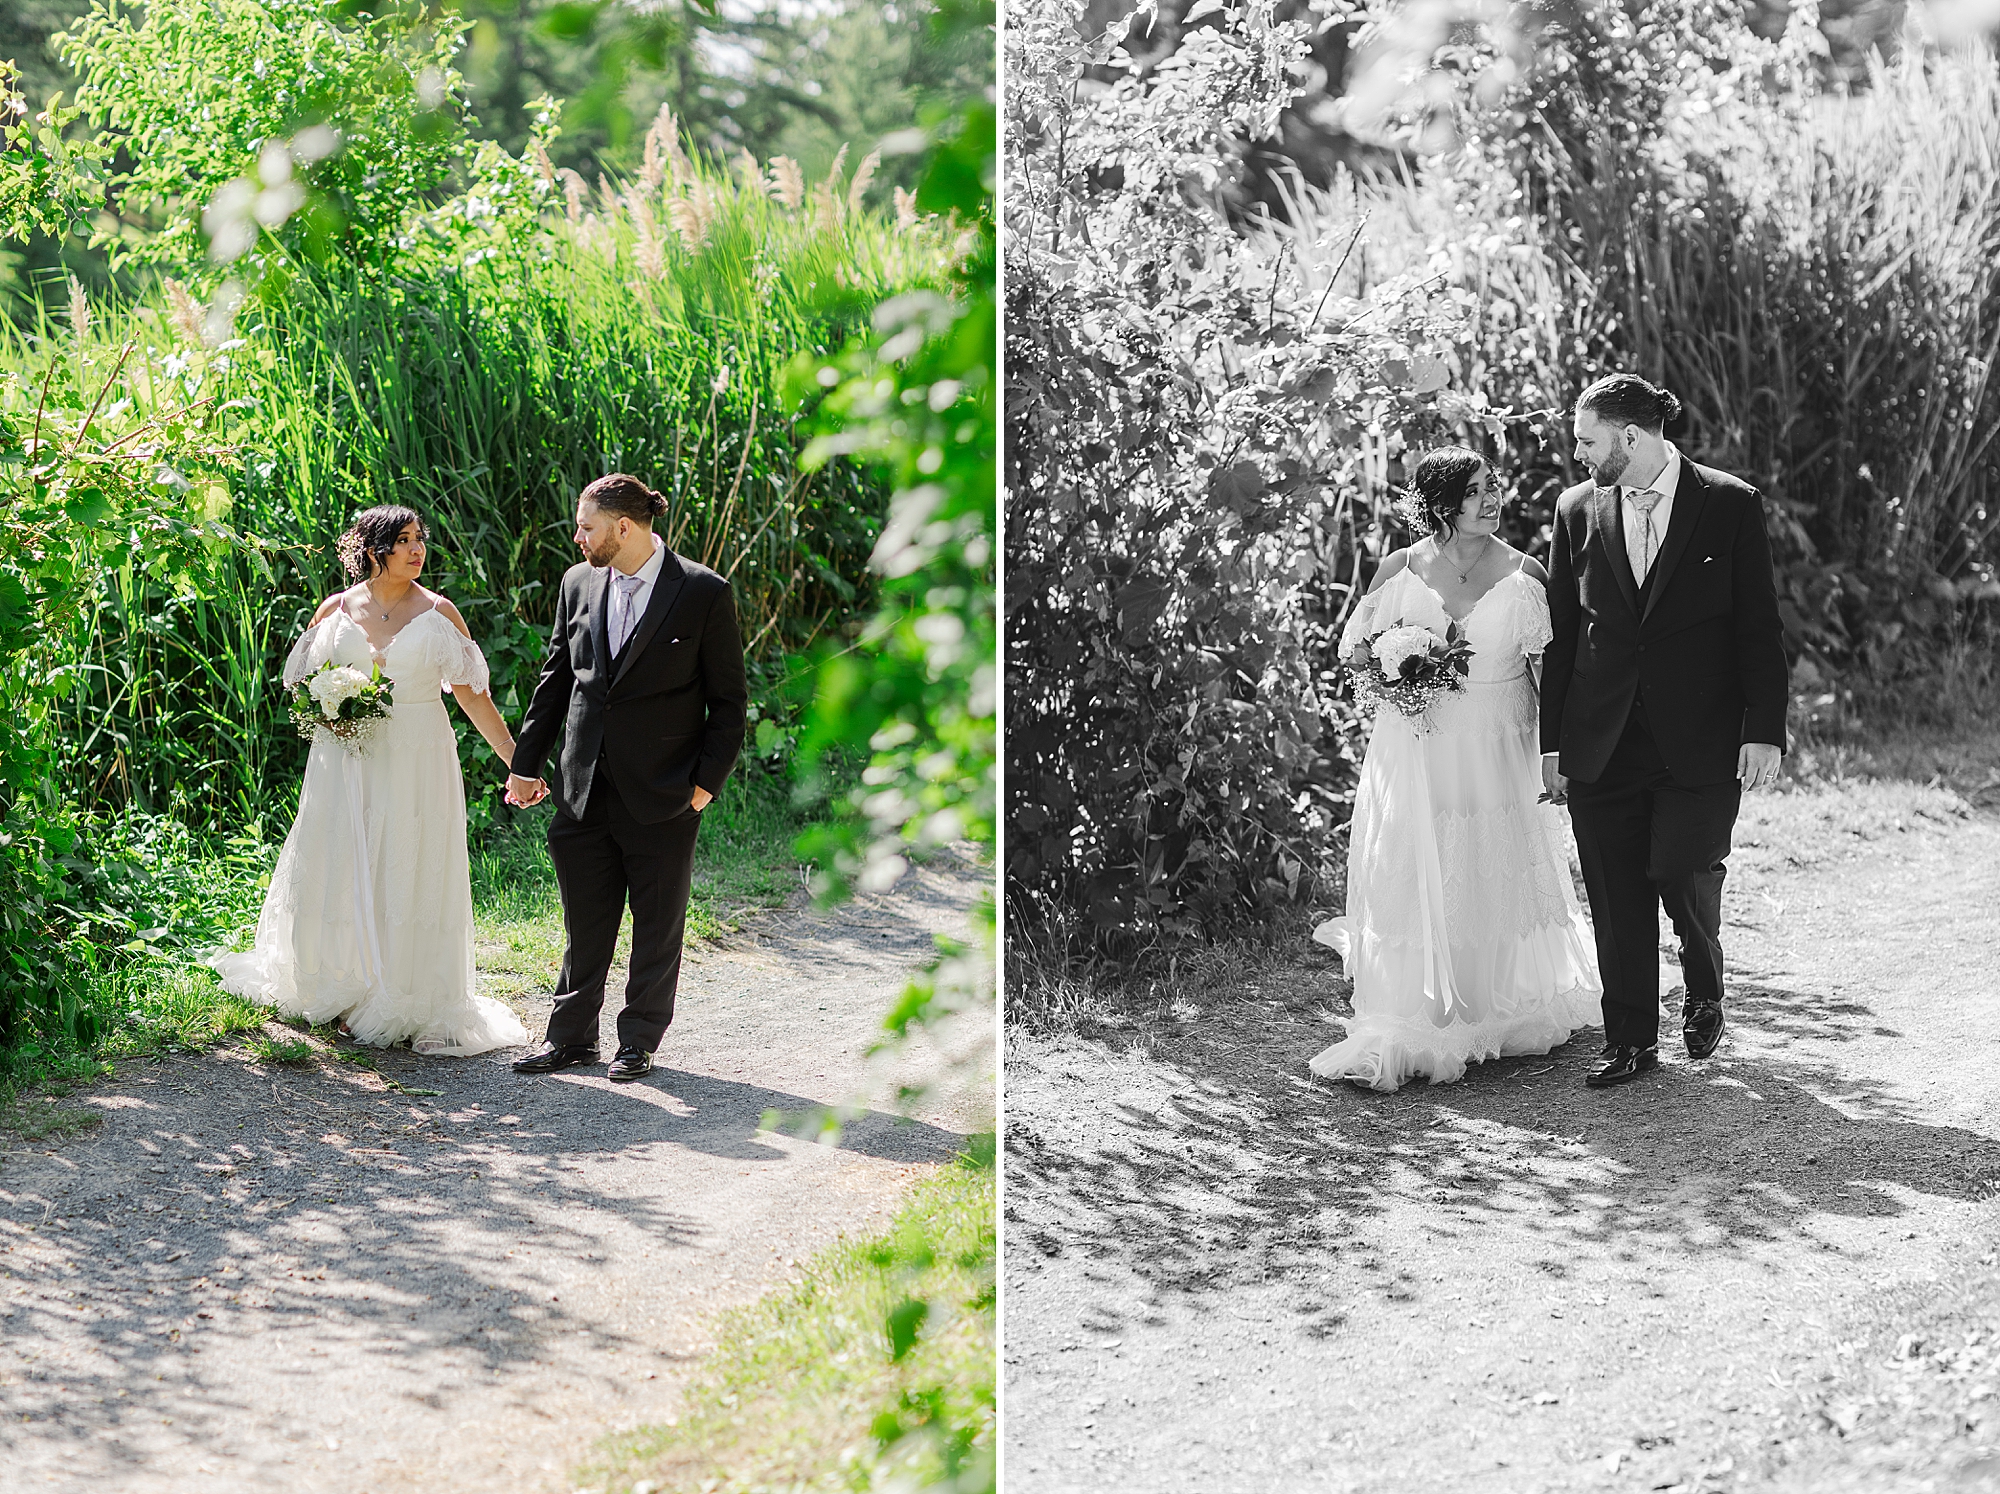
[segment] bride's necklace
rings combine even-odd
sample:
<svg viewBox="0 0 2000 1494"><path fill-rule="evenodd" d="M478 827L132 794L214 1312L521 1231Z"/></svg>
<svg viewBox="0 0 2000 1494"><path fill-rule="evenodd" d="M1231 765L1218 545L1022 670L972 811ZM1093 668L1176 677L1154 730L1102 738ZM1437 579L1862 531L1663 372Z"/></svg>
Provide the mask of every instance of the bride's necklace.
<svg viewBox="0 0 2000 1494"><path fill-rule="evenodd" d="M1471 573L1484 557L1490 547L1492 540L1492 535L1483 535L1481 547L1475 552L1473 560L1465 564L1462 569L1441 544L1437 547L1437 553L1456 574L1461 585L1466 584Z"/></svg>

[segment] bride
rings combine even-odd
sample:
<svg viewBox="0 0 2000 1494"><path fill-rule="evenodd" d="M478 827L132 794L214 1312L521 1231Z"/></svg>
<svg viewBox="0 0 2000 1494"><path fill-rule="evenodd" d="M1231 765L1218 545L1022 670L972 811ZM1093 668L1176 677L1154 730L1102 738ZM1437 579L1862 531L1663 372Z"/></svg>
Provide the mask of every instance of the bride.
<svg viewBox="0 0 2000 1494"><path fill-rule="evenodd" d="M527 1042L524 1027L505 1005L476 995L463 776L440 689L447 687L504 766L511 762L514 743L489 694L488 667L455 606L417 583L426 557L424 524L409 507L383 505L360 513L338 543L342 562L357 584L323 603L288 658L283 678L288 691L329 661L369 670L378 663L393 685L393 706L358 755L319 732L311 747L295 819L269 886L251 951L212 958L225 989L315 1024L337 1020L356 1040L379 1047L406 1041L419 1053L468 1055Z"/></svg>
<svg viewBox="0 0 2000 1494"><path fill-rule="evenodd" d="M1556 809L1539 802L1538 700L1532 671L1552 633L1541 565L1497 538L1501 501L1498 474L1472 450L1444 447L1419 462L1406 517L1425 538L1387 556L1341 636L1340 655L1352 665L1383 630L1409 624L1466 638L1473 649L1464 692L1441 696L1425 718L1410 719L1387 705L1378 711L1362 769L1350 831L1347 913L1316 928L1314 938L1337 949L1353 982L1354 1017L1344 1038L1310 1060L1313 1072L1388 1091L1417 1076L1444 1083L1462 1077L1469 1061L1546 1051L1598 1019L1600 988L1590 937L1571 887Z"/></svg>

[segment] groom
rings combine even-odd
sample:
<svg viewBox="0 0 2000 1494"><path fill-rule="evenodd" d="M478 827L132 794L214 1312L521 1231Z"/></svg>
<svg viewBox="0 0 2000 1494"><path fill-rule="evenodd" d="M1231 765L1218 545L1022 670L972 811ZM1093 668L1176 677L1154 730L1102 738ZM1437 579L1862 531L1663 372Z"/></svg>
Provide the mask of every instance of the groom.
<svg viewBox="0 0 2000 1494"><path fill-rule="evenodd" d="M721 789L742 748L747 700L743 652L732 594L722 576L671 551L651 528L666 500L633 477L615 473L588 484L577 500L575 540L585 558L564 575L546 664L518 734L508 782L508 802L531 805L549 792L540 775L561 729L558 811L547 837L562 899L567 945L544 1047L512 1066L533 1075L598 1062L599 1017L627 897L633 914L632 950L611 1081L643 1078L673 1014L700 813Z"/></svg>
<svg viewBox="0 0 2000 1494"><path fill-rule="evenodd" d="M1540 724L1544 783L1552 800L1569 806L1593 920L1602 979L1606 1049L1585 1080L1594 1089L1626 1082L1656 1066L1659 1021L1658 908L1664 905L1678 937L1686 990L1682 1035L1692 1058L1712 1054L1724 1030L1720 902L1739 794L1775 781L1784 745L1788 675L1760 495L1737 477L1689 461L1664 439L1663 428L1681 408L1674 395L1630 374L1601 379L1582 392L1573 417L1577 457L1595 479L1566 490L1558 500L1548 577L1553 635L1542 664Z"/></svg>

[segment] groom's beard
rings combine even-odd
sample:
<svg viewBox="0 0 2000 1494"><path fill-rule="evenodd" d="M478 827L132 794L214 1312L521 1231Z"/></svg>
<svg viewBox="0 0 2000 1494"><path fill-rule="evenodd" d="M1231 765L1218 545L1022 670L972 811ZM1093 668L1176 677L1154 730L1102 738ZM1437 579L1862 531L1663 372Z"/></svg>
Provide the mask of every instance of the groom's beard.
<svg viewBox="0 0 2000 1494"><path fill-rule="evenodd" d="M1594 481L1601 487L1615 486L1629 466L1630 454L1622 450L1615 450L1592 469Z"/></svg>
<svg viewBox="0 0 2000 1494"><path fill-rule="evenodd" d="M620 543L615 534L612 537L595 546L585 548L585 557L589 564L600 569L608 566L619 551Z"/></svg>

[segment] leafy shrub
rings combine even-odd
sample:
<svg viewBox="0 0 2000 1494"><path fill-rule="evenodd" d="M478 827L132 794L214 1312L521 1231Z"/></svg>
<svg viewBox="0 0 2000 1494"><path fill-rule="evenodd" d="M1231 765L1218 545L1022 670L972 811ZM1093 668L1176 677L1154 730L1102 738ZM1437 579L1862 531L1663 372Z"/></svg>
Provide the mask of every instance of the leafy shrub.
<svg viewBox="0 0 2000 1494"><path fill-rule="evenodd" d="M378 265L392 258L406 218L446 187L466 149L454 56L470 23L445 15L414 16L397 8L375 17L337 0L151 0L139 11L98 0L57 45L81 79L76 101L104 146L119 153L109 184L129 222L99 234L118 260L197 267L212 247L223 261L237 258L268 230L284 248L320 259L330 252Z"/></svg>
<svg viewBox="0 0 2000 1494"><path fill-rule="evenodd" d="M1100 38L1077 37L1069 5L1042 2L1014 12L1008 35L1013 185L1007 229L1008 866L1009 927L1027 937L1073 927L1062 910L1082 914L1081 939L1110 949L1221 926L1307 893L1330 853L1351 791L1352 715L1333 687L1328 644L1362 576L1359 547L1394 457L1408 444L1499 423L1481 399L1450 387L1467 298L1405 274L1356 297L1336 284L1351 233L1320 263L1261 255L1230 226L1216 192L1241 144L1270 129L1292 93L1308 27L1261 3L1219 17L1159 66L1146 69L1123 49L1124 21Z"/></svg>

